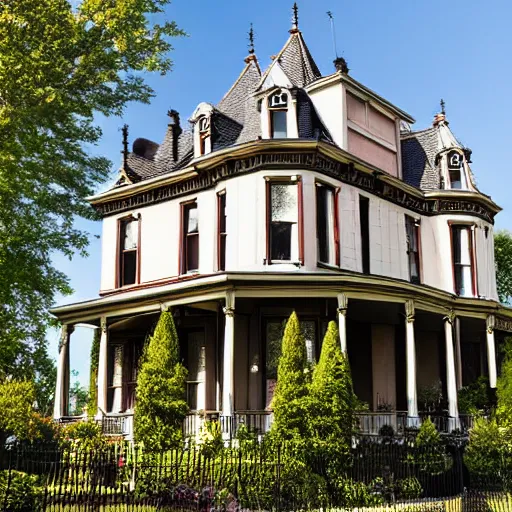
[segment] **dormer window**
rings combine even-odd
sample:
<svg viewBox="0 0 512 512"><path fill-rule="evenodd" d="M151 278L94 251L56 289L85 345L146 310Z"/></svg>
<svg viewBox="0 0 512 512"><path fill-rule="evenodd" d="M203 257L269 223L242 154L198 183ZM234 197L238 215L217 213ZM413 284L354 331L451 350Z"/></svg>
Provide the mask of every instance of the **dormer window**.
<svg viewBox="0 0 512 512"><path fill-rule="evenodd" d="M210 118L206 116L202 116L198 121L199 125L199 151L201 156L211 152L211 139Z"/></svg>
<svg viewBox="0 0 512 512"><path fill-rule="evenodd" d="M287 122L288 100L287 94L283 92L279 92L269 96L268 105L270 120L270 134L271 138L287 138Z"/></svg>
<svg viewBox="0 0 512 512"><path fill-rule="evenodd" d="M464 161L464 157L460 152L456 151L450 151L447 156L448 166L448 171L449 185L448 183L450 189L465 189L467 188L465 176Z"/></svg>

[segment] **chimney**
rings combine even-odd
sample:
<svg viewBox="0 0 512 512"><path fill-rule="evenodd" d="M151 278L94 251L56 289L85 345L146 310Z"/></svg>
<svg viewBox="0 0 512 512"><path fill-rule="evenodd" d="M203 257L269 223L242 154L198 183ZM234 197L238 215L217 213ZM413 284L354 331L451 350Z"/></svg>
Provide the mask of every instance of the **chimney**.
<svg viewBox="0 0 512 512"><path fill-rule="evenodd" d="M348 74L349 70L346 60L342 57L339 57L334 60L334 64L336 71L338 71L344 74Z"/></svg>
<svg viewBox="0 0 512 512"><path fill-rule="evenodd" d="M172 137L172 158L175 163L178 159L178 139L182 132L182 129L180 125L180 118L179 113L175 110L172 109L168 111L168 115L170 119L170 122L168 126Z"/></svg>

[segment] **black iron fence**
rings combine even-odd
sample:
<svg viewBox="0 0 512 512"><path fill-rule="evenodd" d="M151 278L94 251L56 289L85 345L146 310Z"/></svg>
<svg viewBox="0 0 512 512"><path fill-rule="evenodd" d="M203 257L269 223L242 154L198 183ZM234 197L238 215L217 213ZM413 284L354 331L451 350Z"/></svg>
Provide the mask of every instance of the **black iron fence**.
<svg viewBox="0 0 512 512"><path fill-rule="evenodd" d="M463 448L449 445L419 448L403 439L399 440L373 436L356 438L350 453L344 458L342 471L336 460L308 454L300 454L286 446L252 443L227 447L195 445L161 453L151 453L127 443L114 444L99 450L40 445L14 446L2 455L0 478L0 510L12 512L24 510L59 512L152 510L199 510L207 512L249 510L283 511L332 509L343 510L367 510L453 512L493 511L502 512L512 510L507 475L497 475L491 482L472 477L463 466ZM14 508L24 499L32 499L27 508Z"/></svg>

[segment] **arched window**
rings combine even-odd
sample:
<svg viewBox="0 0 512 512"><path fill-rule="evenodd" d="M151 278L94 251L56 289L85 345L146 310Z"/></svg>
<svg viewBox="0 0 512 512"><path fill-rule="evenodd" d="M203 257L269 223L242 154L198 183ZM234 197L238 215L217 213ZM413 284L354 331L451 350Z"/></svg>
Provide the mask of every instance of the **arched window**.
<svg viewBox="0 0 512 512"><path fill-rule="evenodd" d="M201 156L211 152L211 137L210 118L206 116L202 116L198 121L199 125L199 142L200 152L199 150Z"/></svg>
<svg viewBox="0 0 512 512"><path fill-rule="evenodd" d="M270 138L287 138L287 121L288 97L286 93L282 92L277 92L269 97L268 104L270 119Z"/></svg>

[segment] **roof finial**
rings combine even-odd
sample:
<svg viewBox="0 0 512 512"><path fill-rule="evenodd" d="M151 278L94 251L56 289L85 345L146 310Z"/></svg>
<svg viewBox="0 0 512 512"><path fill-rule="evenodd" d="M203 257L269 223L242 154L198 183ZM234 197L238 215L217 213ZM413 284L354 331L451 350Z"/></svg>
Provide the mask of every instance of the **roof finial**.
<svg viewBox="0 0 512 512"><path fill-rule="evenodd" d="M249 43L249 54L252 55L255 53L254 40L254 34L253 25L251 22L250 26L249 37L248 35Z"/></svg>
<svg viewBox="0 0 512 512"><path fill-rule="evenodd" d="M292 31L297 31L298 29L298 7L297 2L294 2L293 9L292 27Z"/></svg>
<svg viewBox="0 0 512 512"><path fill-rule="evenodd" d="M442 115L446 115L445 104L445 103L444 99L441 99L440 102L441 109L441 113Z"/></svg>
<svg viewBox="0 0 512 512"><path fill-rule="evenodd" d="M128 125L126 124L125 123L122 129L123 143L123 149L121 152L123 155L123 168L125 169L127 168L128 150Z"/></svg>

